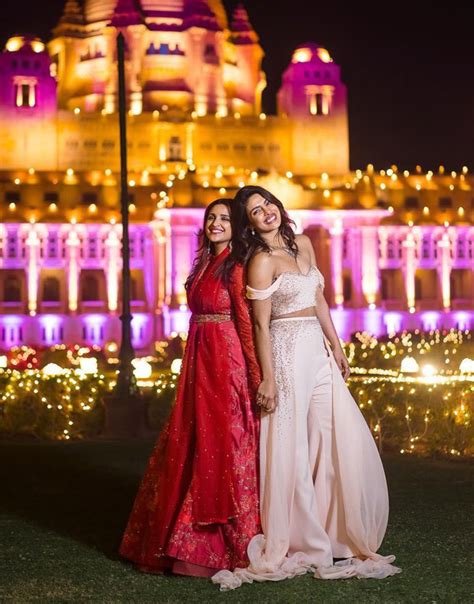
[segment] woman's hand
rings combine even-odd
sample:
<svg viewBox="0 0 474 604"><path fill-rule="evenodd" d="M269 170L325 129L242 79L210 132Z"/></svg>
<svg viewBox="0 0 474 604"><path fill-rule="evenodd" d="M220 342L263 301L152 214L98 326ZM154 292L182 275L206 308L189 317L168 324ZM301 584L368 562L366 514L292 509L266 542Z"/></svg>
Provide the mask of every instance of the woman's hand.
<svg viewBox="0 0 474 604"><path fill-rule="evenodd" d="M276 396L277 391L276 386L274 380L264 379L260 384L257 391L256 399L256 403L265 411L269 413L273 413L277 405Z"/></svg>
<svg viewBox="0 0 474 604"><path fill-rule="evenodd" d="M341 347L339 345L333 352L334 358L336 363L340 370L344 380L347 381L350 374L350 369L349 364L345 355Z"/></svg>

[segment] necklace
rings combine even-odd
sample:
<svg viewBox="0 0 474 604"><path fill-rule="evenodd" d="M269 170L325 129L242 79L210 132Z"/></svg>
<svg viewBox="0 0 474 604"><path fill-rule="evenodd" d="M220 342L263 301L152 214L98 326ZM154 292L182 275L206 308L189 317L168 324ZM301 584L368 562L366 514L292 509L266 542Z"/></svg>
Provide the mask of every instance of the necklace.
<svg viewBox="0 0 474 604"><path fill-rule="evenodd" d="M281 250L285 252L290 255L290 256L295 257L295 255L293 251L287 246L283 246L279 247L269 246L270 252L270 253L274 251Z"/></svg>

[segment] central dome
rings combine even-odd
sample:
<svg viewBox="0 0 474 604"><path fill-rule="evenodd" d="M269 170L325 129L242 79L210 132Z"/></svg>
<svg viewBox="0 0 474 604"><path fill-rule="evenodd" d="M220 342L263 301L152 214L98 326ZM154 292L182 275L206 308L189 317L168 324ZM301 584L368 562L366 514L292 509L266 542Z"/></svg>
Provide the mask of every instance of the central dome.
<svg viewBox="0 0 474 604"><path fill-rule="evenodd" d="M117 0L85 0L84 12L86 21L90 23L110 19L117 3ZM184 0L140 0L140 5L145 13L152 11L179 12L183 11Z"/></svg>

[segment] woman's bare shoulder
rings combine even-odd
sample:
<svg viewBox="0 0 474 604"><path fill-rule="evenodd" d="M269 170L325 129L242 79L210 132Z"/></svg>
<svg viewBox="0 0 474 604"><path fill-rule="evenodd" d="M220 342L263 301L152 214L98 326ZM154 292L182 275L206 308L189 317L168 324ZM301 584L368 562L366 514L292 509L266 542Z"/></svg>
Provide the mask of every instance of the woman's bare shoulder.
<svg viewBox="0 0 474 604"><path fill-rule="evenodd" d="M309 237L307 235L303 234L299 234L295 236L295 239L297 244L300 249L309 249L310 245L312 247L311 241Z"/></svg>
<svg viewBox="0 0 474 604"><path fill-rule="evenodd" d="M263 250L259 251L256 251L252 257L249 262L249 269L255 269L261 270L272 268L274 265L274 259L270 254Z"/></svg>

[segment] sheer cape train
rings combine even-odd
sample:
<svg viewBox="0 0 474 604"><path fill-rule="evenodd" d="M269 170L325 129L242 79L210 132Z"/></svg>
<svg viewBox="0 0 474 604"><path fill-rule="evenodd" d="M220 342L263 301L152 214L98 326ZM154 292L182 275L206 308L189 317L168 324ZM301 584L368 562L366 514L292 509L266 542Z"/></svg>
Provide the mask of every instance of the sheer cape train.
<svg viewBox="0 0 474 604"><path fill-rule="evenodd" d="M231 571L221 570L211 580L223 590L235 589L245 583L265 581L277 581L311 572L319 579L337 579L353 577L381 579L402 572L391 563L396 559L393 555L384 556L377 553L386 531L389 510L388 493L384 470L375 442L364 418L345 383L335 361L329 343L324 341L330 359L333 389L333 443L334 463L343 519L352 557L335 563L321 566L303 552L290 552L290 534L287 519L289 505L277 484L278 469L272 477L272 468L266 470L267 476L261 476L262 489L269 490L273 499L270 512L262 500L262 526L267 538L261 533L251 540L248 548L249 566ZM296 462L291 447L296 445L289 442L286 457L290 464ZM268 526L278 526L278 530L268 530ZM265 447L261 446L261 456L265 456Z"/></svg>

